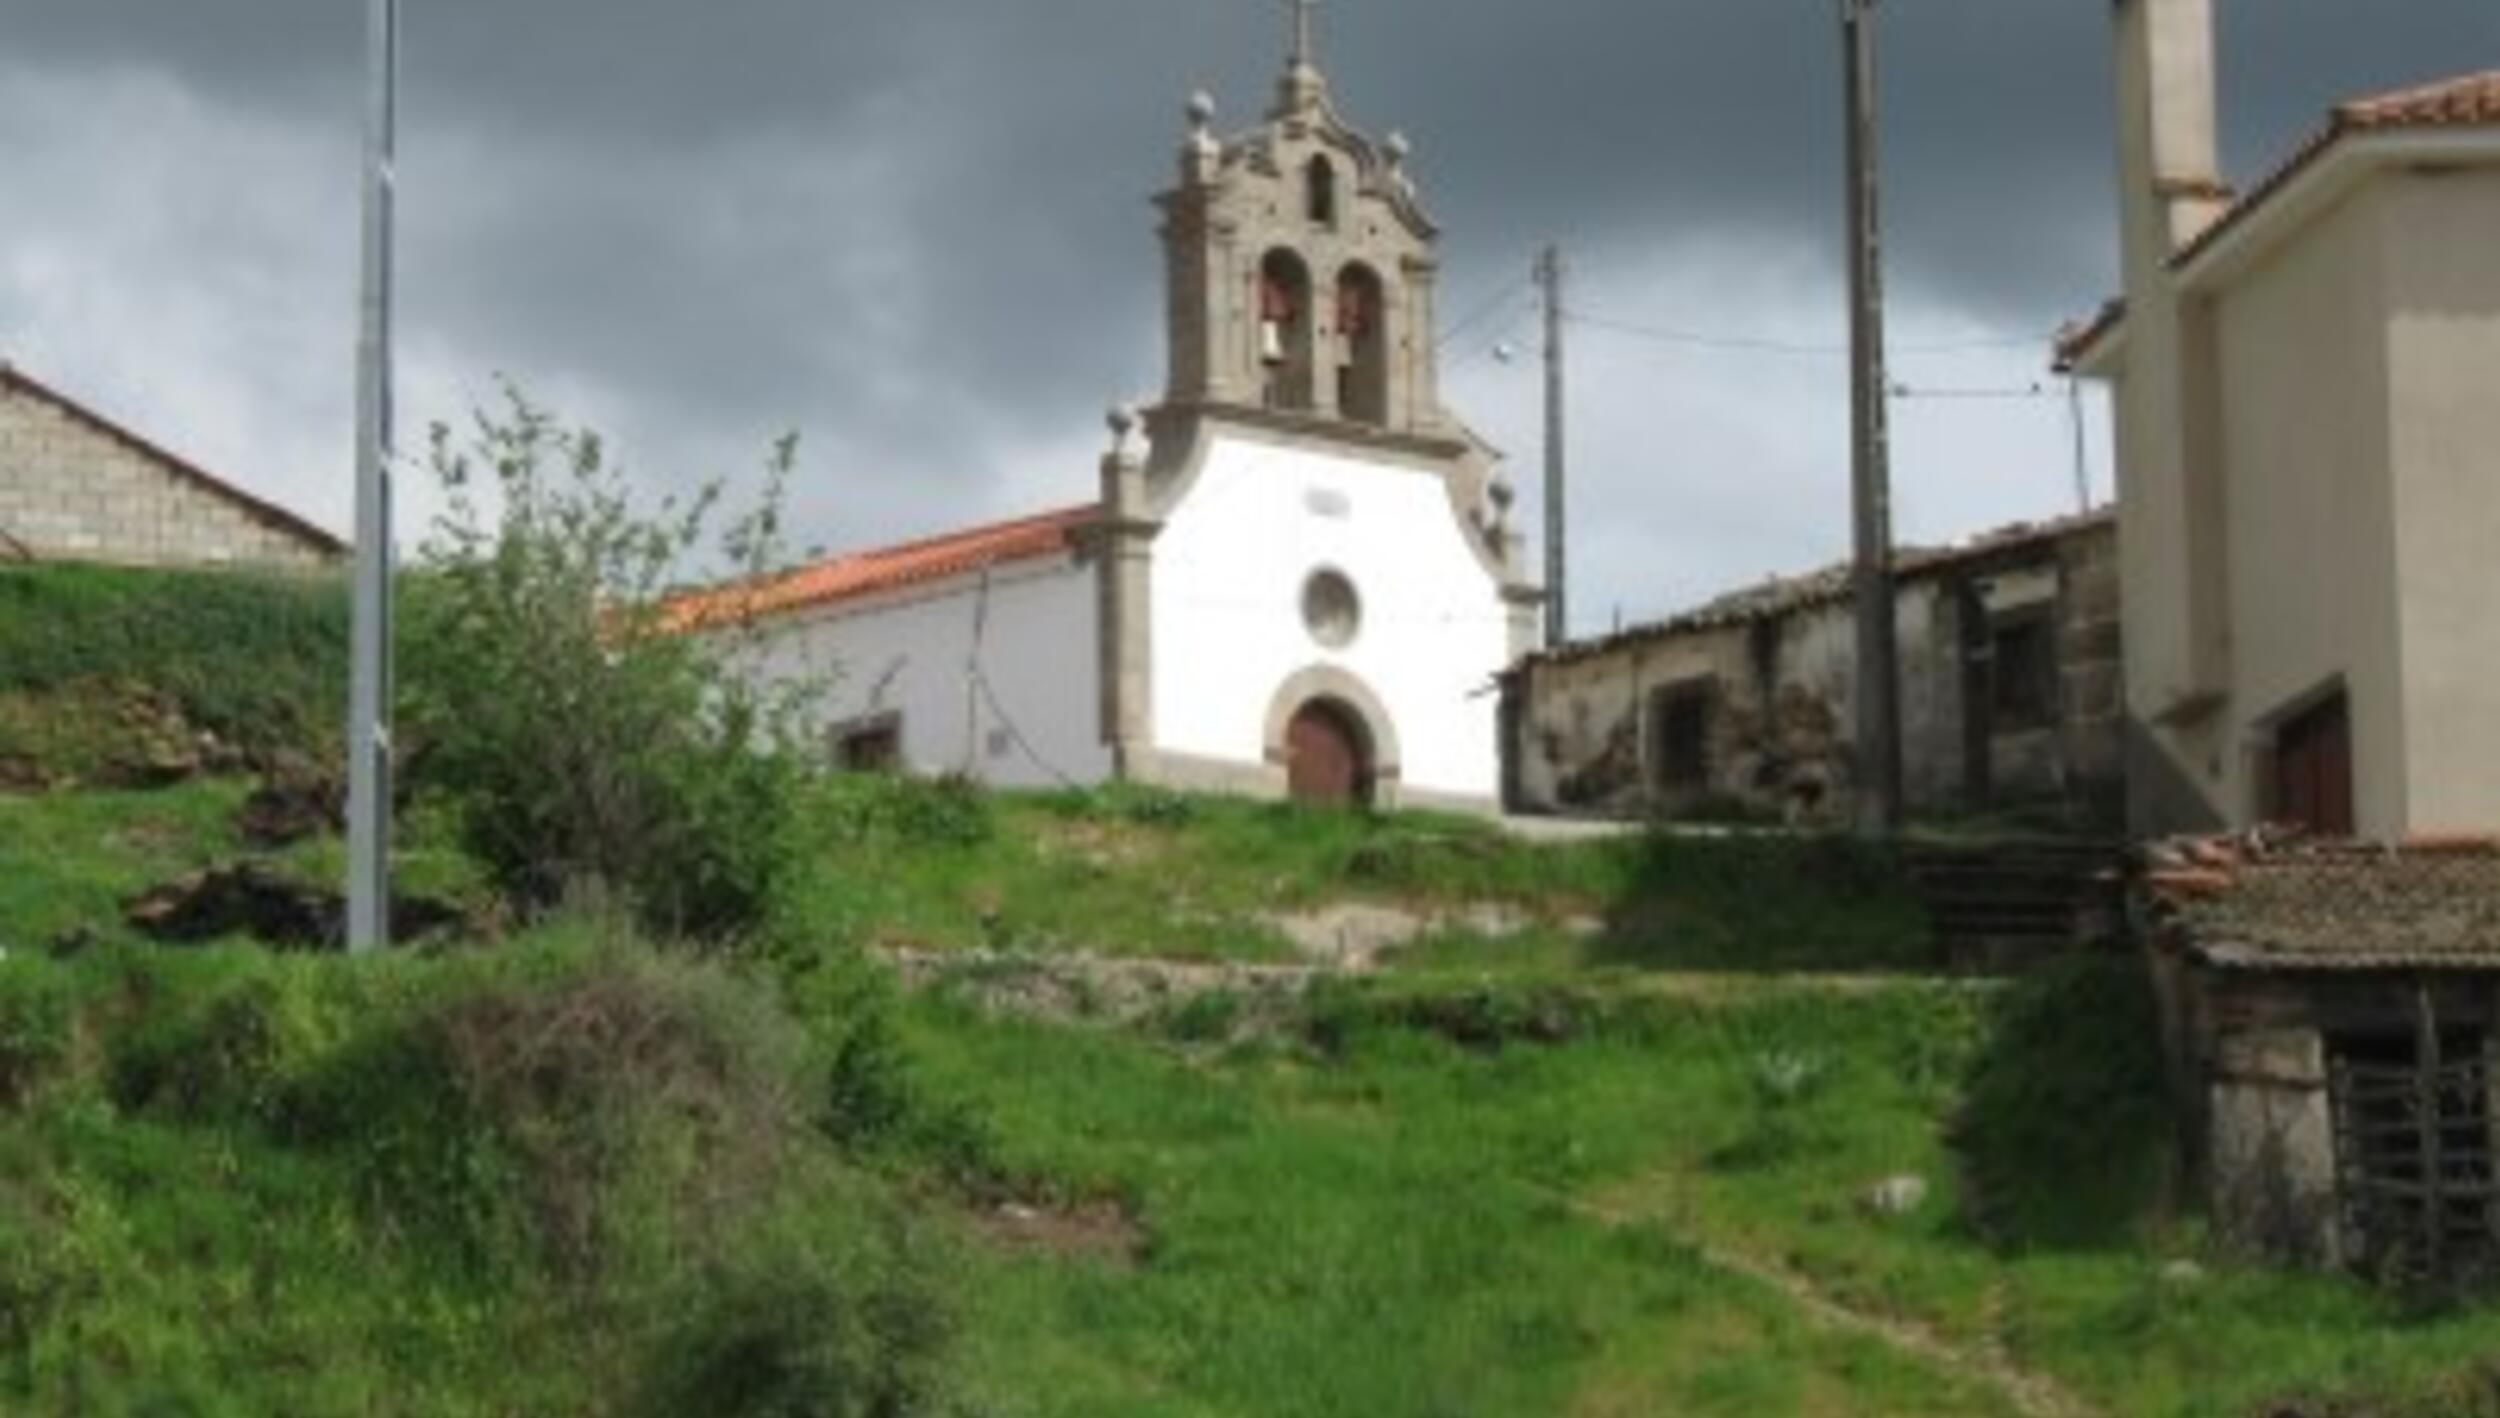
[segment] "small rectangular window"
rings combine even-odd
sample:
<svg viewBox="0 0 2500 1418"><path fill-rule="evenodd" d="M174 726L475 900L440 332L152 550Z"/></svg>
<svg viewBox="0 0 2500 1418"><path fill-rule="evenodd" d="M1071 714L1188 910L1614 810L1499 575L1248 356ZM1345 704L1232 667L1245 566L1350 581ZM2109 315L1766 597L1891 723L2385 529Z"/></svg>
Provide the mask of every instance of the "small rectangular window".
<svg viewBox="0 0 2500 1418"><path fill-rule="evenodd" d="M862 773L897 773L903 769L901 715L890 713L837 726L832 733L835 764L843 771Z"/></svg>
<svg viewBox="0 0 2500 1418"><path fill-rule="evenodd" d="M1715 680L1699 679L1661 687L1652 695L1652 777L1655 788L1672 791L1705 788L1710 782L1710 747L1718 695Z"/></svg>

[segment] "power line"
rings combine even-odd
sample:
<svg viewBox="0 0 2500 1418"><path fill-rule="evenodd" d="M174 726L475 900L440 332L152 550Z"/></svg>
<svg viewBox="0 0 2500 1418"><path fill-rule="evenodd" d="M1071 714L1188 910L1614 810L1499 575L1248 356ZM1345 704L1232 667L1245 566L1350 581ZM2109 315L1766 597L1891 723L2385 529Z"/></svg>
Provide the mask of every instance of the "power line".
<svg viewBox="0 0 2500 1418"><path fill-rule="evenodd" d="M1485 300L1471 309L1469 314L1445 329L1438 342L1438 348L1446 348L1470 330L1530 293L1530 285L1514 279L1502 284Z"/></svg>
<svg viewBox="0 0 2500 1418"><path fill-rule="evenodd" d="M1902 400L2008 400L2063 399L2068 396L2062 391L2050 389L2037 382L2026 386L1988 387L1967 387L1915 386L1894 382L1887 391L1891 398Z"/></svg>
<svg viewBox="0 0 2500 1418"><path fill-rule="evenodd" d="M1845 357L1851 352L1847 342L1811 342L1653 326L1567 310L1567 321L1614 334L1691 347L1810 357ZM2046 346L2053 334L2009 334L1945 341L1891 344L1888 349L1894 354L1924 354Z"/></svg>

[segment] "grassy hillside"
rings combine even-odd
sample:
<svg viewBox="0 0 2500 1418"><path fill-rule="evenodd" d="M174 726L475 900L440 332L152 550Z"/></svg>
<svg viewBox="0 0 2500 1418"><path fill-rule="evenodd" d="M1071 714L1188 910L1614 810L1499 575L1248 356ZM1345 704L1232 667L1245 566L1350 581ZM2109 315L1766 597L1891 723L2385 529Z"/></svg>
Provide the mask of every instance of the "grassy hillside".
<svg viewBox="0 0 2500 1418"><path fill-rule="evenodd" d="M268 578L229 573L149 571L74 565L0 565L0 759L85 781L146 780L171 757L196 752L203 731L243 757L336 744L342 721L347 609L343 587L332 579Z"/></svg>
<svg viewBox="0 0 2500 1418"><path fill-rule="evenodd" d="M170 878L249 857L306 883L337 879L333 837L255 853L238 828L250 754L116 787L134 751L113 705L172 703L185 724L270 751L320 740L339 628L329 590L51 569L0 573L1 750L34 764L47 791L0 789L0 1410L49 1412L1180 1415L2112 1414L2156 1418L2500 1418L2500 1309L2418 1309L2345 1280L2254 1268L2216 1250L2175 1190L2143 977L2126 959L2083 960L2018 985L1931 978L1927 932L1889 856L1845 842L1733 836L1525 843L1478 822L1424 815L1359 817L1122 789L994 797L947 785L840 779L807 784L789 849L803 866L756 935L707 947L642 941L590 903L535 925L511 925L444 805L419 796L400 825L402 884L471 907L476 931L378 960L146 942L122 918L127 901ZM1164 982L1153 1009L1116 1011L1088 994L1113 967ZM1057 995L998 987L1035 961L1067 973ZM889 964L954 961L905 995Z"/></svg>

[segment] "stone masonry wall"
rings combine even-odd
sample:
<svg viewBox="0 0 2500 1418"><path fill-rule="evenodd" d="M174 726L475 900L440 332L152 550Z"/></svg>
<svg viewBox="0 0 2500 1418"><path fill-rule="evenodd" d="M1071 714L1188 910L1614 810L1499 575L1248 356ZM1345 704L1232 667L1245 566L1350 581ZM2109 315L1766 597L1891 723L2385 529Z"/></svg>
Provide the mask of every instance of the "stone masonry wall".
<svg viewBox="0 0 2500 1418"><path fill-rule="evenodd" d="M145 566L248 567L277 570L309 570L336 563L339 553L278 518L203 485L149 452L25 389L0 384L0 556L30 555L41 560L81 560Z"/></svg>

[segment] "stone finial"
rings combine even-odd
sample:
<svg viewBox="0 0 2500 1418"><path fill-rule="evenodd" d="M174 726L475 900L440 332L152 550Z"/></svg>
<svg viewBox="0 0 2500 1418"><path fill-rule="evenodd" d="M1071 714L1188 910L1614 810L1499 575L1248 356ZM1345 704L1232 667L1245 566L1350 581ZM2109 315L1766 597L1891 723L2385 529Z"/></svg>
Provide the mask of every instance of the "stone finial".
<svg viewBox="0 0 2500 1418"><path fill-rule="evenodd" d="M1412 155L1413 145L1403 131L1394 130L1387 135L1382 146L1388 180L1395 190L1410 197L1414 194L1414 183L1408 168L1408 162Z"/></svg>
<svg viewBox="0 0 2500 1418"><path fill-rule="evenodd" d="M1108 457L1123 465L1133 464L1139 459L1135 435L1142 422L1142 417L1134 404L1123 404L1113 406L1106 414L1106 424L1113 437Z"/></svg>
<svg viewBox="0 0 2500 1418"><path fill-rule="evenodd" d="M1193 181L1205 181L1213 176L1221 161L1222 146L1212 127L1217 111L1214 96L1201 89L1190 96L1185 109L1189 130L1183 151L1184 177Z"/></svg>

